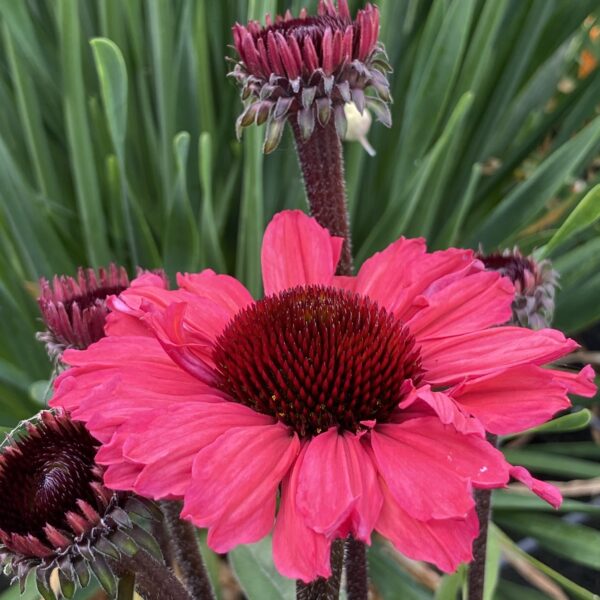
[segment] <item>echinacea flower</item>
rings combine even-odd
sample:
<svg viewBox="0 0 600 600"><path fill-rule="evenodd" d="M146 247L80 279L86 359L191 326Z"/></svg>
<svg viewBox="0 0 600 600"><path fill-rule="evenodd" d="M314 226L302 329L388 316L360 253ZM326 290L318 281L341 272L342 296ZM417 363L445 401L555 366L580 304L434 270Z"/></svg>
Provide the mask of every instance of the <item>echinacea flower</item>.
<svg viewBox="0 0 600 600"><path fill-rule="evenodd" d="M369 544L373 530L379 532L410 558L431 561L446 572L472 557L471 543L479 531L471 489L503 487L513 475L556 506L561 496L555 488L531 477L525 469L509 465L498 450L486 441L484 430L504 434L537 425L569 405L568 390L593 387L589 370L570 376L542 367L578 346L557 331L502 326L510 319L514 288L510 280L486 269L470 250L451 249L428 254L423 239L401 239L366 261L355 277L334 275L343 243L299 210L276 214L266 231L261 254L265 297L256 301L237 279L209 271L178 276L179 289L167 291L158 277L145 274L110 304L105 338L85 351L66 351L64 359L71 367L58 378L52 405L66 407L103 443L96 460L106 465L105 484L154 498L184 499L183 517L208 530L208 544L219 553L260 539L273 530L274 563L283 575L306 581L330 575L329 551L333 540L349 535Z"/></svg>
<svg viewBox="0 0 600 600"><path fill-rule="evenodd" d="M101 268L96 272L93 268L84 269L80 267L76 278L65 276L54 276L52 284L45 278L40 278L40 294L38 302L46 330L38 334L38 338L45 343L50 357L59 357L66 348L84 349L104 336L104 325L107 313L106 299L109 295L118 294L130 286L126 269L111 263L107 269Z"/></svg>
<svg viewBox="0 0 600 600"><path fill-rule="evenodd" d="M304 8L296 18L289 12L272 20L267 14L266 27L254 20L246 25L236 24L233 28L234 45L240 59L231 74L241 86L245 108L237 122L238 137L243 127L267 122L264 150L267 154L278 146L286 122L289 118L303 141L310 138L316 126L325 127L332 120L340 137L344 137L346 126L344 104L353 101L361 114L367 106L386 126L391 126L391 116L387 105L391 99L386 74L391 70L382 45L378 42L379 28L379 13L377 7L368 3L352 20L346 0L338 0L337 8L332 0L319 0L317 16L309 15Z"/></svg>
<svg viewBox="0 0 600 600"><path fill-rule="evenodd" d="M480 253L478 256L487 269L496 271L510 279L515 287L515 295L512 307L513 311L512 324L533 329L541 329L550 325L553 319L555 304L555 293L558 282L558 273L553 269L550 260L537 261L533 256L523 256L517 247L512 250L506 249L501 253L497 252L487 255Z"/></svg>
<svg viewBox="0 0 600 600"><path fill-rule="evenodd" d="M115 582L106 558L119 558L121 553L130 554L142 546L157 553L157 546L149 534L131 519L131 515L148 518L157 510L148 502L125 493L108 490L102 482L103 468L95 463L94 457L99 445L81 423L73 421L60 410L40 412L35 418L24 423L11 433L0 447L0 563L20 581L22 591L28 574L35 571L39 591L46 598L55 598L49 584L50 574L57 568L62 594L72 598L76 580L84 588L90 580L90 569L110 595L116 591Z"/></svg>

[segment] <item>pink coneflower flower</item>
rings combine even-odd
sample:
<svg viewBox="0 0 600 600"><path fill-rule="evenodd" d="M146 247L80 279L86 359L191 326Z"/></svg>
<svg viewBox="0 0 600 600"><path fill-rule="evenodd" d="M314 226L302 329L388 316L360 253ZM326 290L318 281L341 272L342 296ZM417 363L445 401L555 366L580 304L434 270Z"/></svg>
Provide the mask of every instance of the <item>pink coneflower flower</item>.
<svg viewBox="0 0 600 600"><path fill-rule="evenodd" d="M84 349L104 336L104 325L108 310L105 299L110 295L119 294L129 286L128 274L124 268L111 264L107 269L101 268L96 272L93 268L84 269L80 267L76 278L65 276L54 276L52 284L45 278L40 278L40 294L38 302L46 329L37 336L45 343L49 354L53 357L59 356L67 348Z"/></svg>
<svg viewBox="0 0 600 600"><path fill-rule="evenodd" d="M523 256L517 247L512 250L506 249L501 253L493 253L488 255L478 254L480 259L488 269L497 271L511 280L515 287L515 297L513 303L513 314L512 323L533 329L539 329L550 326L553 318L555 305L555 292L558 285L558 273L553 269L550 260L537 261L533 256Z"/></svg>
<svg viewBox="0 0 600 600"><path fill-rule="evenodd" d="M346 0L339 0L337 8L332 0L319 0L317 16L310 16L304 8L296 18L289 11L273 20L267 15L265 28L255 20L244 26L237 23L233 28L234 45L240 59L231 74L241 86L245 108L237 122L237 131L254 123L267 123L264 152L271 152L279 144L286 120L290 119L302 140L310 139L316 124L324 128L332 118L339 136L344 137L347 123L343 105L353 101L361 114L367 106L387 127L392 124L387 104L391 99L386 74L391 70L382 45L378 43L379 27L379 13L377 7L369 4L352 20Z"/></svg>
<svg viewBox="0 0 600 600"><path fill-rule="evenodd" d="M126 493L109 491L102 482L104 468L96 464L94 458L99 445L81 423L73 421L60 411L43 411L11 433L0 448L0 563L19 580L22 590L29 572L35 572L38 588L45 598L53 598L49 584L50 574L58 568L62 595L71 598L77 581L84 588L90 580L90 568L109 595L115 593L116 585L107 558L119 558L122 551L129 555L139 545L156 551L157 546L148 533L132 522L128 514L150 517L155 510L146 500L137 499Z"/></svg>
<svg viewBox="0 0 600 600"><path fill-rule="evenodd" d="M552 329L538 331L502 325L512 317L513 283L494 272L487 272L471 251L452 249L428 254L423 239L401 239L365 262L356 277L334 275L343 242L298 210L277 214L266 230L261 254L265 297L255 301L240 282L212 271L178 276L179 290L167 291L158 277L143 274L120 297L111 299L106 338L82 352L68 351L63 358L72 367L59 377L52 405L71 410L103 444L96 459L107 466L105 482L116 489L134 490L151 498L184 499L183 517L208 530L208 544L219 553L260 539L274 529L274 561L281 574L306 581L330 576L329 550L333 540L349 535L369 544L373 530L382 533L410 558L430 561L446 572L472 557L471 544L479 531L471 489L505 487L513 468L485 438L484 428L495 433L515 432L542 422L569 405L568 389L590 386L589 372L565 377L541 366L573 350L578 345ZM512 474L555 505L561 503L558 492L518 467Z"/></svg>

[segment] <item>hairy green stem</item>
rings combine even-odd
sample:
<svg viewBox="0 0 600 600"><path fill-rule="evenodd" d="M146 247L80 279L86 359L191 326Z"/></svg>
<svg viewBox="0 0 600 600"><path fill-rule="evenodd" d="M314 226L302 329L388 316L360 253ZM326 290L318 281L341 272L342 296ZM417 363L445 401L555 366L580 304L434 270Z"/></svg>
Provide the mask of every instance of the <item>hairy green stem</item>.
<svg viewBox="0 0 600 600"><path fill-rule="evenodd" d="M344 556L344 540L337 540L332 544L331 553L331 563L332 575L328 578L319 578L314 581L307 584L297 580L296 589L296 594L297 600L338 600Z"/></svg>
<svg viewBox="0 0 600 600"><path fill-rule="evenodd" d="M174 559L181 572L182 578L194 600L211 600L215 598L198 544L195 528L188 522L179 518L182 506L180 502L164 501L160 503L165 519L165 525L168 535Z"/></svg>
<svg viewBox="0 0 600 600"><path fill-rule="evenodd" d="M194 600L184 586L167 566L158 561L145 551L140 549L135 555L131 557L124 554L117 560L110 560L112 570L121 580L131 578L135 575L135 589L144 600ZM121 592L121 581L119 587L119 595ZM123 583L124 589L127 584Z"/></svg>
<svg viewBox="0 0 600 600"><path fill-rule="evenodd" d="M485 571L487 548L488 526L491 516L491 490L476 490L475 494L476 510L480 528L478 536L474 542L473 547L473 559L469 566L468 581L468 600L483 600L485 583ZM488 441L496 447L498 440L496 435L488 434L487 437Z"/></svg>
<svg viewBox="0 0 600 600"><path fill-rule="evenodd" d="M327 228L332 235L345 238L338 267L338 275L351 275L353 268L351 249L351 240L344 174L344 167L342 147L332 118L324 128L317 123L309 140L303 140L301 132L295 117L291 117L290 121L293 131L311 213L322 226Z"/></svg>
<svg viewBox="0 0 600 600"><path fill-rule="evenodd" d="M367 600L368 596L368 576L366 547L364 543L349 536L346 541L345 556L346 578L346 588L348 600Z"/></svg>

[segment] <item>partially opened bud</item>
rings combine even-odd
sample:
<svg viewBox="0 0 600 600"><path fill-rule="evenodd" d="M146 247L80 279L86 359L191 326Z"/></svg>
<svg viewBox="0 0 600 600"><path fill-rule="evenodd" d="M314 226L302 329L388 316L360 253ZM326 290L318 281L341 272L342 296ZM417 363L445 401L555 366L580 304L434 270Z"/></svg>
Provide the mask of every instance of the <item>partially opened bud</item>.
<svg viewBox="0 0 600 600"><path fill-rule="evenodd" d="M43 411L31 420L22 424L9 435L0 448L0 560L6 572L19 579L22 590L29 572L35 572L39 591L46 598L54 598L49 582L50 576L57 568L62 595L72 598L77 582L84 588L90 580L90 570L110 595L116 588L109 559L136 553L140 546L160 556L157 544L139 522L154 515L157 509L149 502L126 493L109 491L102 482L103 468L95 464L95 455L99 445L81 423L73 421L62 411Z"/></svg>
<svg viewBox="0 0 600 600"><path fill-rule="evenodd" d="M104 336L104 326L107 313L106 298L111 295L118 295L129 286L128 274L124 268L111 264L107 269L101 268L97 272L92 268L84 269L80 267L76 278L55 275L51 283L43 277L40 281L40 296L38 300L46 330L37 336L45 343L51 357L59 357L66 348L84 349Z"/></svg>
<svg viewBox="0 0 600 600"><path fill-rule="evenodd" d="M289 12L272 20L267 14L266 27L254 20L245 26L237 24L233 27L234 44L240 59L231 74L241 86L245 109L237 121L238 136L243 127L267 122L264 152L270 152L278 146L286 119L295 119L303 139L309 139L316 125L325 127L332 118L339 136L344 137L347 125L344 104L353 102L361 114L367 106L387 126L391 126L391 117L388 105L391 99L387 74L391 70L383 46L378 42L379 28L379 13L377 7L368 3L352 20L346 0L338 0L337 8L331 0L319 0L317 16L308 15L304 8L296 18Z"/></svg>
<svg viewBox="0 0 600 600"><path fill-rule="evenodd" d="M532 256L524 257L516 247L512 250L506 249L501 253L497 252L488 255L478 254L487 269L496 271L511 279L515 287L515 296L512 307L514 324L536 330L549 327L552 321L555 307L555 291L558 284L558 273L553 269L550 260L536 261Z"/></svg>

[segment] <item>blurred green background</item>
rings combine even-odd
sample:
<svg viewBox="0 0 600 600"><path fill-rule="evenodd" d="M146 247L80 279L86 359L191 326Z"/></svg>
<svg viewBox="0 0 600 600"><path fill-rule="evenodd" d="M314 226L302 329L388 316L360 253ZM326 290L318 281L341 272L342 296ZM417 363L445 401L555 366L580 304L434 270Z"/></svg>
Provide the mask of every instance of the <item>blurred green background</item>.
<svg viewBox="0 0 600 600"><path fill-rule="evenodd" d="M228 77L232 23L307 5L314 10L315 2L260 0L0 0L0 426L10 426L39 408L51 367L34 335L40 324L35 300L38 277L75 273L77 266L99 266L114 261L134 272L136 266L192 271L210 267L237 275L256 293L260 292L259 250L264 226L276 210L306 206L291 135L287 132L277 152L264 158L260 153L262 130L248 129L241 144L235 139L234 122L242 107L235 84ZM584 340L594 339L593 325L600 320L600 192L589 193L600 178L600 28L598 0L380 0L381 37L392 61L393 127L389 130L375 123L368 136L378 155L371 159L357 142L344 144L356 263L402 235L426 235L431 248L481 245L487 251L518 244L525 253L543 246L559 231L548 251L562 277L555 326ZM571 563L600 570L600 534L592 528L550 513L535 499L501 492L496 501L498 519L514 536L533 535L538 544ZM531 436L508 451L513 459L552 479L599 479L599 449L590 431L588 414L554 429L583 429L569 442ZM433 571L419 574L381 544L371 554L373 575L383 598L430 598L435 588L438 600L455 598L463 575L438 581ZM531 576L496 582L502 555L521 557L513 542L494 529L488 598L559 597L531 588ZM593 598L589 592L526 555L521 561L573 598ZM563 512L597 516L600 510L586 494L568 502Z"/></svg>

